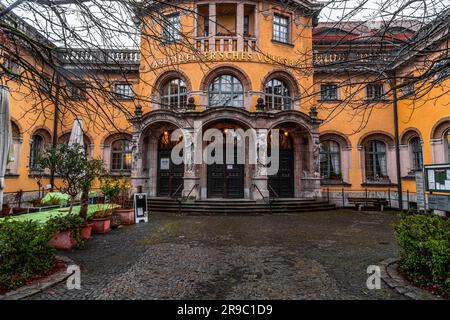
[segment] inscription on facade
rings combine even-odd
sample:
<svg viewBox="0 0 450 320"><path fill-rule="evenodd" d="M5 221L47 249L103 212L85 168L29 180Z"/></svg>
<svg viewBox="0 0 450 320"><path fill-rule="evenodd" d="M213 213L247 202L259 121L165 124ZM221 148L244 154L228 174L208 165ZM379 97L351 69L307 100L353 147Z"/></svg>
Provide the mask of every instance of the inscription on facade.
<svg viewBox="0 0 450 320"><path fill-rule="evenodd" d="M294 60L270 54L266 54L254 52L238 52L234 51L224 52L217 52L213 51L211 52L191 53L193 54L185 53L178 54L167 58L154 60L150 65L151 70L174 65L196 62L214 62L229 61L236 62L238 61L253 62L282 65L287 67L298 68L305 68L312 67L304 61Z"/></svg>

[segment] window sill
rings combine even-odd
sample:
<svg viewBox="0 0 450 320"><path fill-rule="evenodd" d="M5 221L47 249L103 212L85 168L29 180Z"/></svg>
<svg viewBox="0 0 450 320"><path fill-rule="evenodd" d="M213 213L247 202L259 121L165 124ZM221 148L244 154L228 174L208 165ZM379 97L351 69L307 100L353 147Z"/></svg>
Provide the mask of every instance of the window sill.
<svg viewBox="0 0 450 320"><path fill-rule="evenodd" d="M389 182L365 182L360 185L363 187L397 187L397 184Z"/></svg>
<svg viewBox="0 0 450 320"><path fill-rule="evenodd" d="M134 98L133 97L129 98L122 98L116 97L109 100L111 101L115 101L130 102L134 100Z"/></svg>
<svg viewBox="0 0 450 320"><path fill-rule="evenodd" d="M296 46L293 43L289 42L284 42L272 39L271 41L275 44L287 46L292 48Z"/></svg>
<svg viewBox="0 0 450 320"><path fill-rule="evenodd" d="M160 44L164 46L169 45L177 44L181 42L181 40L162 40L161 39Z"/></svg>
<svg viewBox="0 0 450 320"><path fill-rule="evenodd" d="M350 187L351 185L351 184L341 180L322 180L321 183L322 186L337 186Z"/></svg>
<svg viewBox="0 0 450 320"><path fill-rule="evenodd" d="M112 176L116 177L121 176L127 176L127 177L131 176L131 171L110 171L109 175Z"/></svg>
<svg viewBox="0 0 450 320"><path fill-rule="evenodd" d="M368 103L389 103L392 101L385 99L366 99L365 101Z"/></svg>
<svg viewBox="0 0 450 320"><path fill-rule="evenodd" d="M11 178L19 178L20 175L16 173L6 173L5 176L6 179Z"/></svg>
<svg viewBox="0 0 450 320"><path fill-rule="evenodd" d="M319 99L318 102L323 103L339 103L344 101L339 99L329 100L325 100Z"/></svg>

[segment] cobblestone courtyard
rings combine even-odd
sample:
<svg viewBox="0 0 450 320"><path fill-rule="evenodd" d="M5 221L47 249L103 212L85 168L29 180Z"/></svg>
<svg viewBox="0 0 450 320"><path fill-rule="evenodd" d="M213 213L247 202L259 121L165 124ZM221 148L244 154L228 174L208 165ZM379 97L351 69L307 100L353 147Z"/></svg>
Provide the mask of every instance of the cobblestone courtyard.
<svg viewBox="0 0 450 320"><path fill-rule="evenodd" d="M392 226L398 219L397 213L367 212L343 211L317 212L292 215L255 216L180 216L152 215L149 223L124 227L104 235L96 235L86 243L85 249L67 253L81 268L81 290L67 290L65 282L32 297L32 299L400 299L405 298L383 284L380 290L368 290L366 286L367 267L398 254Z"/></svg>

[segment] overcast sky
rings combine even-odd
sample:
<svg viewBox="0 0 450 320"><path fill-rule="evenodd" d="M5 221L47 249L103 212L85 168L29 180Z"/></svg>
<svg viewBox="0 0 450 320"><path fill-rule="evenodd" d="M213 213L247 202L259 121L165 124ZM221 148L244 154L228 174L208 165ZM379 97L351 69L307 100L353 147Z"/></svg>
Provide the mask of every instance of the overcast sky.
<svg viewBox="0 0 450 320"><path fill-rule="evenodd" d="M138 37L132 37L129 33L134 23L129 19L130 14L113 2L98 0L91 3L82 3L91 15L102 20L93 19L79 12L75 6L66 6L66 11L63 17L65 21L79 38L74 37L67 33L62 37L58 32L57 24L59 20L56 14L50 13L48 9L41 10L43 16L39 16L39 10L30 10L30 6L37 9L37 5L25 3L13 11L48 36L55 42L60 42L60 38L67 38L74 43L81 42L85 46L92 44L107 43L111 47L137 46ZM389 20L394 12L406 2L412 2L407 9L397 14L396 19L405 19L431 17L446 8L450 8L450 0L423 0L419 1L403 0L335 0L331 1L319 1L325 5L319 17L321 22L330 21L369 20L367 21ZM17 0L0 0L4 4L9 5ZM94 24L101 20L101 27ZM48 23L48 20L57 23ZM101 28L102 32L95 31Z"/></svg>

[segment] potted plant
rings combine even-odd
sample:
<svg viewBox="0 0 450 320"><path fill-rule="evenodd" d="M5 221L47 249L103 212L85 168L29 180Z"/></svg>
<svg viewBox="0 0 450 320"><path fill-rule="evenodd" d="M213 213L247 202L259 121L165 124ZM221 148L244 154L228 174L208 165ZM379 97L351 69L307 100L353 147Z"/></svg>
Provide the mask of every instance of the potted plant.
<svg viewBox="0 0 450 320"><path fill-rule="evenodd" d="M49 168L53 168L55 174L59 176L63 183L55 188L69 195L70 199L70 206L68 210L68 215L71 215L76 198L81 192L81 197L80 216L84 222L83 231L84 238L89 238L92 225L87 222L87 214L89 202L89 192L95 178L100 175L103 169L103 162L100 160L88 160L81 145L75 144L70 146L63 144L55 148L44 151L39 159L39 167L43 169Z"/></svg>
<svg viewBox="0 0 450 320"><path fill-rule="evenodd" d="M104 234L109 232L110 231L111 223L111 216L114 207L109 205L110 204L104 204L103 207L95 212L91 220L92 224L92 231L95 233L100 234Z"/></svg>
<svg viewBox="0 0 450 320"><path fill-rule="evenodd" d="M128 203L128 201L129 197L128 192L131 187L131 185L129 181L125 179L120 179L119 182L121 198L120 204L122 208L117 208L114 212L120 216L121 223L125 225L135 224L134 215L134 210L133 208L129 208Z"/></svg>
<svg viewBox="0 0 450 320"><path fill-rule="evenodd" d="M93 224L93 232L103 234L109 232L111 225L111 216L113 211L116 206L114 202L117 201L118 196L121 191L121 184L119 180L114 180L109 177L105 177L107 178L102 179L100 186L101 191L107 200L104 205L101 206L101 209L94 213L92 220Z"/></svg>
<svg viewBox="0 0 450 320"><path fill-rule="evenodd" d="M72 250L75 246L80 247L83 245L82 228L84 224L84 220L78 215L70 214L64 215L62 214L51 218L47 221L46 226L47 230L53 235L48 244L52 247L56 249L63 250Z"/></svg>

